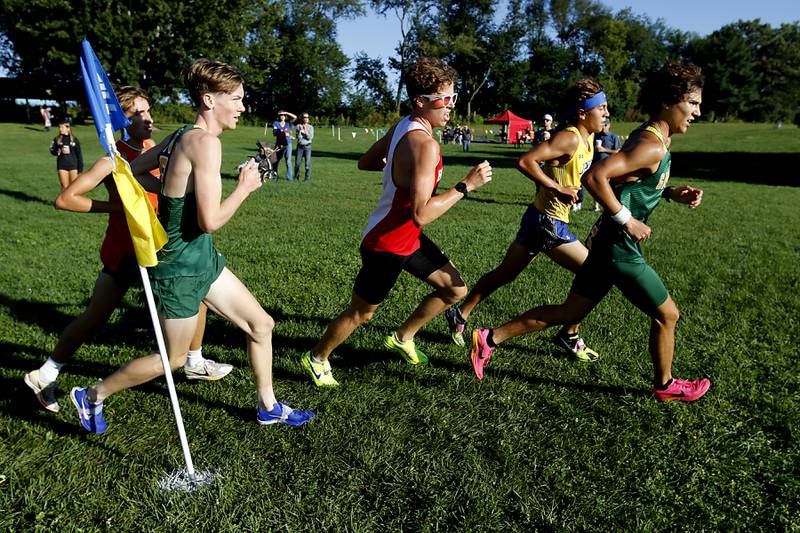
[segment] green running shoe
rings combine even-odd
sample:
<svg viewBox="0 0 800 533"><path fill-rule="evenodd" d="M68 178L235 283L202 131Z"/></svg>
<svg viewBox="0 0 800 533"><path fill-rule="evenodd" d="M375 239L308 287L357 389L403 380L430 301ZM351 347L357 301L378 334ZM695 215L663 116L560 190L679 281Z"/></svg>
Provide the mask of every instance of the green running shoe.
<svg viewBox="0 0 800 533"><path fill-rule="evenodd" d="M399 341L394 333L391 335L384 338L384 345L389 348L393 349L402 355L403 358L409 363L413 365L428 364L428 357L422 352L415 347L414 339L410 339L404 342Z"/></svg>
<svg viewBox="0 0 800 533"><path fill-rule="evenodd" d="M465 347L465 341L463 336L466 326L466 320L462 317L459 306L454 306L445 310L444 316L453 342L460 347Z"/></svg>
<svg viewBox="0 0 800 533"><path fill-rule="evenodd" d="M301 366L307 370L315 384L319 387L335 387L339 385L338 381L333 378L331 366L328 359L321 363L314 361L310 350L301 355Z"/></svg>
<svg viewBox="0 0 800 533"><path fill-rule="evenodd" d="M587 346L582 338L576 333L572 334L560 333L552 340L554 344L573 356L579 361L592 363L597 361L601 358L600 354Z"/></svg>

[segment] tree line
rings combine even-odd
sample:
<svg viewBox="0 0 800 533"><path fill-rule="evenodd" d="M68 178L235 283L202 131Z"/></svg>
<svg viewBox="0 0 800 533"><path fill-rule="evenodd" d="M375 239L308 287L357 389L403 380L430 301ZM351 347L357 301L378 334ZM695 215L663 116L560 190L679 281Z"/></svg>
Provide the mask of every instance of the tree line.
<svg viewBox="0 0 800 533"><path fill-rule="evenodd" d="M442 57L459 71L457 113L463 117L488 116L508 108L525 117L537 117L559 109L559 96L568 82L589 75L606 85L613 117L624 119L638 119L637 97L644 75L669 59L689 60L703 67L707 80L703 108L706 119L762 121L795 120L800 110L800 21L775 28L758 20L733 22L704 37L686 32L627 9L615 12L597 0L507 0L500 20L497 0L231 0L147 1L147 9L129 0L6 0L0 8L0 66L26 85L46 88L54 100L67 100L82 92L78 63L81 39L88 38L114 82L141 85L162 102L179 101L182 69L199 56L235 63L245 74L248 112L257 117L271 117L277 109L310 110L315 116L379 123L407 110L401 76L397 85L390 88L386 68L399 73L418 56ZM397 22L401 35L393 56L385 61L362 52L349 59L335 40L337 20L363 15L367 6Z"/></svg>

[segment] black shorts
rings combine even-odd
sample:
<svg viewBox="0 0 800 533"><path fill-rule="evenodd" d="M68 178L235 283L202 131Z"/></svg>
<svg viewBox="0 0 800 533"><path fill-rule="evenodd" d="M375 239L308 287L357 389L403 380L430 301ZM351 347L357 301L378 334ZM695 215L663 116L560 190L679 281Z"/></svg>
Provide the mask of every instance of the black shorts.
<svg viewBox="0 0 800 533"><path fill-rule="evenodd" d="M108 266L104 266L101 272L112 278L119 287L126 290L131 287L134 283L141 280L141 277L137 261L135 256L124 256L120 261L117 271L113 271Z"/></svg>
<svg viewBox="0 0 800 533"><path fill-rule="evenodd" d="M388 252L377 252L361 247L362 266L355 280L353 292L368 303L378 305L386 298L403 270L424 281L434 272L445 266L451 260L428 238L423 234L420 234L420 247L413 253L407 256L398 255Z"/></svg>

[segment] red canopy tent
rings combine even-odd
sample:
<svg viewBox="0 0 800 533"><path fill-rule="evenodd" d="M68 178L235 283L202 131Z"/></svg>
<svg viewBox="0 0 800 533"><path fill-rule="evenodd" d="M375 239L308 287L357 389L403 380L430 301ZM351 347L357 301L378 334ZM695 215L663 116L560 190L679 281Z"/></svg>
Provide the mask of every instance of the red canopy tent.
<svg viewBox="0 0 800 533"><path fill-rule="evenodd" d="M531 121L515 115L512 111L507 110L493 118L486 119L483 123L507 125L507 137L506 142L510 144L516 143L518 137L517 132L523 132L527 129L533 129Z"/></svg>

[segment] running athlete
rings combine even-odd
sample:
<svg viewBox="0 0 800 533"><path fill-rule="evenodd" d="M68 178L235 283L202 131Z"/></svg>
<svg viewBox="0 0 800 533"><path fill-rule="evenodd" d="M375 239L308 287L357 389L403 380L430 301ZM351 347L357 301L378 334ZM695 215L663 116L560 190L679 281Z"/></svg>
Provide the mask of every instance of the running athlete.
<svg viewBox="0 0 800 533"><path fill-rule="evenodd" d="M661 198L695 207L701 203L703 190L686 186L668 186L671 156L668 150L672 135L684 133L699 115L704 77L695 65L672 62L648 78L640 96L640 104L651 119L634 131L621 150L592 168L584 175L582 182L606 210L593 228L588 240L589 256L577 273L571 291L562 305L534 308L497 329L474 329L472 337L472 359L475 372L480 379L495 347L507 339L554 325L582 320L615 284L628 300L651 318L649 349L654 367L653 396L660 401L691 401L699 399L708 391L711 382L705 378L689 381L672 376L675 327L680 315L661 279L642 257L640 242L649 238L652 230L645 224Z"/></svg>
<svg viewBox="0 0 800 533"><path fill-rule="evenodd" d="M236 128L239 116L243 110L243 80L240 71L229 65L199 58L186 73L187 88L198 109L194 124L185 126L167 138L156 148L143 154L132 165L133 173L150 189L161 188L159 199L159 218L168 234L168 242L158 254L159 264L149 271L157 308L161 316L168 356L172 370L185 364L190 344L198 323L200 305L203 300L213 311L230 320L246 333L248 353L258 392L257 421L262 424L284 423L295 426L304 424L314 416L310 411L294 410L276 400L272 384L272 351L271 336L274 322L240 281L225 266L225 260L214 248L211 233L226 224L246 198L261 186L260 176L252 158L241 170L235 190L221 201L221 144L218 137L223 131ZM154 379L164 373L159 354L153 354L132 361L104 380L90 387L72 389L71 396L83 428L93 433L104 433L108 427L102 412L103 401L112 394ZM150 179L147 172L157 167L161 161L163 183Z"/></svg>
<svg viewBox="0 0 800 533"><path fill-rule="evenodd" d="M454 188L437 195L436 188L442 174L442 159L439 145L432 135L433 128L442 127L448 122L457 97L454 91L456 72L440 60L421 58L405 74L407 92L413 107L412 113L398 122L359 159L359 170L383 171L383 193L363 232L360 250L363 265L355 281L350 305L327 328L322 338L313 349L301 355L301 363L317 386L338 386L332 374L329 356L360 325L371 319L378 306L387 296L403 270L432 286L433 290L398 329L384 340L385 346L397 351L409 364L427 364L427 356L415 347L414 336L421 327L466 295L467 289L457 269L445 254L422 232L422 228L440 217L470 192L491 181L492 168L486 160L476 166Z"/></svg>
<svg viewBox="0 0 800 533"><path fill-rule="evenodd" d="M57 378L62 367L94 331L107 322L113 312L117 308L131 285L138 283L140 276L130 236L118 192L110 173L113 166L109 157L103 157L59 195L56 201L56 208L76 212L109 213L109 220L100 253L104 267L98 276L89 305L86 310L64 329L52 354L39 369L26 373L24 382L32 389L42 406L49 411L58 412L60 408L55 395ZM117 141L116 147L128 161L132 161L144 151L154 146L151 137L153 126L148 95L140 88L128 86L118 89L117 95L124 113L133 123L126 128L130 139ZM202 341L205 325L205 305L203 307L184 371L188 379L219 380L232 370L232 365L216 363L202 357ZM108 191L108 201L92 200L85 195L103 183ZM148 198L157 210L158 196L148 192ZM158 170L153 175L158 177Z"/></svg>
<svg viewBox="0 0 800 533"><path fill-rule="evenodd" d="M588 255L588 250L568 229L570 206L576 202L581 177L593 161L594 134L602 130L603 123L609 115L606 97L602 85L592 79L583 79L572 85L565 94L564 107L568 126L537 146L518 160L517 168L537 185L535 200L525 212L515 239L509 247L500 265L482 276L460 307L454 306L444 312L453 341L460 346L464 346L463 334L467 320L478 304L498 289L514 281L517 277L541 251L563 268L576 272ZM588 347L578 333L579 323L563 326L552 342L581 361L593 362L599 359L598 353Z"/></svg>

